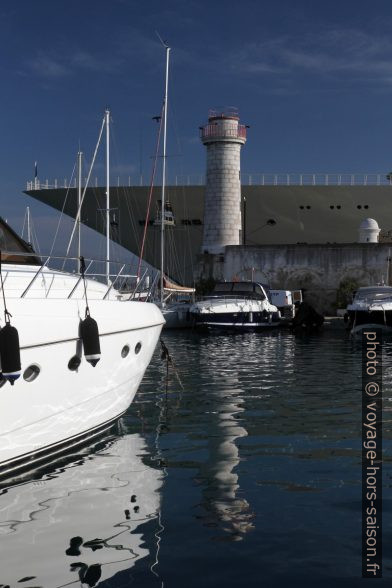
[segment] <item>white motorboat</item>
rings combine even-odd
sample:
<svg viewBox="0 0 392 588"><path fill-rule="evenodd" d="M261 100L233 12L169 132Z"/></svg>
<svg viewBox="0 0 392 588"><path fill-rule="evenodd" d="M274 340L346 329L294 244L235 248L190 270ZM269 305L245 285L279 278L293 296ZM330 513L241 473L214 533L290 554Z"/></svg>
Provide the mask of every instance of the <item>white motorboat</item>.
<svg viewBox="0 0 392 588"><path fill-rule="evenodd" d="M3 288L0 312L2 332L10 312L12 325L19 333L21 375L12 387L9 383L17 374L7 376L2 355L2 372L0 383L0 476L10 476L22 468L35 466L39 461L58 454L68 447L91 439L110 427L125 411L132 401L154 351L164 321L160 311L153 303L130 301L114 290L112 283L106 284L77 274L48 268L48 259L43 263L6 223L0 219L1 273ZM80 324L85 319L87 305L91 316L98 324L100 351L100 358L95 356L88 361L81 337Z"/></svg>
<svg viewBox="0 0 392 588"><path fill-rule="evenodd" d="M277 307L270 302L268 287L256 282L242 282L225 282L216 284L212 294L197 302L192 306L190 312L196 327L201 327L210 329L225 328L239 330L260 330L279 326L281 317Z"/></svg>
<svg viewBox="0 0 392 588"><path fill-rule="evenodd" d="M392 332L392 287L383 285L378 285L369 287L361 287L355 293L352 303L347 306L347 312L345 318L353 335L359 334L366 328L378 328L385 332Z"/></svg>
<svg viewBox="0 0 392 588"><path fill-rule="evenodd" d="M165 323L164 328L174 329L185 328L190 328L192 325L190 310L194 302L195 289L182 286L177 284L170 280L165 275L163 284L164 290L164 294L163 307L159 302L158 304L165 319Z"/></svg>
<svg viewBox="0 0 392 588"><path fill-rule="evenodd" d="M118 585L132 574L134 566L139 564L143 558L158 563L159 543L160 490L163 479L163 472L144 463L144 457L150 454L144 440L136 433L109 440L92 455L87 452L51 471L38 480L12 486L2 493L0 504L0 526L2 559L1 578L3 585L15 586L20 585L49 587L62 586L95 586L116 576ZM157 534L151 532L154 527Z"/></svg>

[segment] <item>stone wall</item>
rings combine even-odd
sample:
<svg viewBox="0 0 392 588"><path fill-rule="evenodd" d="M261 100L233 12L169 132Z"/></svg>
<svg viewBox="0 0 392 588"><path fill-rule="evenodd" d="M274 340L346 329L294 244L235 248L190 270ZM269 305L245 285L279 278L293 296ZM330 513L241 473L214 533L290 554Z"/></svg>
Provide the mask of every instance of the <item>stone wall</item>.
<svg viewBox="0 0 392 588"><path fill-rule="evenodd" d="M307 301L314 305L319 312L330 314L336 312L337 300L348 285L364 286L390 282L392 277L391 260L391 245L379 243L354 244L312 245L274 245L252 246L227 246L223 255L204 255L200 257L196 276L197 280L212 278L216 280L251 279L267 282L272 288L283 289L304 289Z"/></svg>

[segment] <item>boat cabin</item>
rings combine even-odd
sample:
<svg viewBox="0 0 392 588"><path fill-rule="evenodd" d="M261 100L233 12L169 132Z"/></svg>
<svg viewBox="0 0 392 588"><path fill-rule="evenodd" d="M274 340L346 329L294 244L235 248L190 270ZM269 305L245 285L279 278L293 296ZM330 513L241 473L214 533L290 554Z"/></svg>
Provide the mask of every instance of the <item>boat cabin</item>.
<svg viewBox="0 0 392 588"><path fill-rule="evenodd" d="M0 217L0 241L1 263L8 263L28 265L42 265L40 260L37 256L32 255L34 252L30 244L25 241L8 225L4 219Z"/></svg>
<svg viewBox="0 0 392 588"><path fill-rule="evenodd" d="M175 219L172 207L170 202L166 200L164 208L164 226L175 226ZM162 225L161 207L162 201L157 199L157 207L156 216L154 221L154 225Z"/></svg>

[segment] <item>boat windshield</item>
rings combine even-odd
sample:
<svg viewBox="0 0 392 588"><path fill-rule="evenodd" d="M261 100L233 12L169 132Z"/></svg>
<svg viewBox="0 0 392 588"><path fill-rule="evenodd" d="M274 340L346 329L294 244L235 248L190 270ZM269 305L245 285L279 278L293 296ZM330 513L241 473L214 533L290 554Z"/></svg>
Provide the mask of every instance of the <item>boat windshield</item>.
<svg viewBox="0 0 392 588"><path fill-rule="evenodd" d="M265 290L260 284L252 282L226 282L222 283L217 283L214 288L212 295L214 297L224 296L237 297L242 297L259 299L264 300L266 296Z"/></svg>
<svg viewBox="0 0 392 588"><path fill-rule="evenodd" d="M392 287L384 286L379 286L377 287L361 288L355 293L354 300L359 301L371 299L374 300L379 300L387 298L392 298Z"/></svg>

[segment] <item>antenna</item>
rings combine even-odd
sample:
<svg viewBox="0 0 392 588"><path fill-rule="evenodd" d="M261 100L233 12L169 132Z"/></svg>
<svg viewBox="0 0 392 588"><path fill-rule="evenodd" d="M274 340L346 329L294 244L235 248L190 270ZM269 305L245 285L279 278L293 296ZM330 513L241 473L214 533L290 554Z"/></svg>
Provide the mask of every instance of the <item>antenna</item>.
<svg viewBox="0 0 392 588"><path fill-rule="evenodd" d="M156 30L155 32L157 36L164 48L168 49L169 47L169 46L166 41L165 42Z"/></svg>

